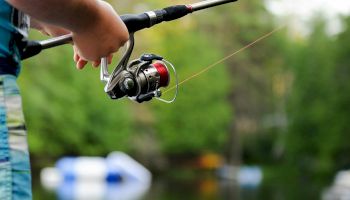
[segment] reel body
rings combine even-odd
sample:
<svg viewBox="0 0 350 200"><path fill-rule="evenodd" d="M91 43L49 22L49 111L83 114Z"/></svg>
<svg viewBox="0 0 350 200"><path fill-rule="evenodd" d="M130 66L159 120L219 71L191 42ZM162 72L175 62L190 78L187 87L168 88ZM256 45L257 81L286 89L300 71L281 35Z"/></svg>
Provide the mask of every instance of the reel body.
<svg viewBox="0 0 350 200"><path fill-rule="evenodd" d="M117 78L119 81L111 89L106 91L109 96L113 99L123 98L121 97L127 96L131 99L136 101L140 103L144 101L148 101L155 97L161 97L160 87L166 87L169 85L170 77L168 69L165 63L158 60L154 63L153 60L143 60L144 55L145 56L149 57L153 55L145 54L139 59L132 61L126 69L120 72Z"/></svg>
<svg viewBox="0 0 350 200"><path fill-rule="evenodd" d="M139 58L128 63L128 61L132 52L134 44L134 38L131 33L127 50L119 63L110 76L107 69L107 59L103 57L101 64L101 80L106 82L105 91L111 99L118 99L126 96L130 99L139 103L150 100L154 97L166 103L172 103L176 98L178 86L176 71L173 65L160 56L152 54L144 54ZM171 66L174 71L176 83L176 92L174 98L169 101L160 98L162 94L160 88L168 86L171 78L167 64Z"/></svg>

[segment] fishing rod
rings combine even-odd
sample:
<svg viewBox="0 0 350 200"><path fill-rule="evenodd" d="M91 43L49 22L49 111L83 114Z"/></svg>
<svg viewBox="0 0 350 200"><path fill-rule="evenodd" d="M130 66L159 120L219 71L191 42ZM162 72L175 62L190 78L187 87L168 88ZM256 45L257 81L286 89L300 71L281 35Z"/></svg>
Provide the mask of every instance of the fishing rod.
<svg viewBox="0 0 350 200"><path fill-rule="evenodd" d="M130 34L126 52L123 55L121 59L110 75L108 71L108 63L107 58L102 58L101 63L100 80L106 82L104 90L111 99L118 99L126 96L135 101L140 103L155 98L164 102L169 103L173 102L176 98L178 90L178 81L175 67L169 62L162 57L154 54L144 54L139 58L128 63L135 44L134 33L143 29L151 27L162 22L175 20L197 11L237 1L238 0L206 0L201 2L185 5L177 5L168 7L158 10L150 11L139 14L128 14L119 16L125 24ZM72 35L69 34L41 41L23 41L23 50L20 52L22 60L29 58L38 54L44 49L48 49L62 45L72 43ZM162 94L159 88L168 86L170 81L170 76L168 64L174 72L176 84L176 91L173 99L167 100L160 98Z"/></svg>

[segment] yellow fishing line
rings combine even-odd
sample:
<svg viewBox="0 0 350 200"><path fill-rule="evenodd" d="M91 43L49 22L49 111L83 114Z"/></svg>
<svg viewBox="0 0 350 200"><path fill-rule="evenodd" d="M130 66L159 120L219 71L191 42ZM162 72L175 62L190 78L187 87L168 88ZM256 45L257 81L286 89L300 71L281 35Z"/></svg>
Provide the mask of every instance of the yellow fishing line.
<svg viewBox="0 0 350 200"><path fill-rule="evenodd" d="M212 64L206 67L202 70L194 74L183 80L178 84L179 86L188 81L204 73L215 66L221 63L235 55L251 47L260 41L264 39L265 39L273 34L278 31L285 27L284 25L275 29L270 32L265 34L254 41L250 43L238 50L227 56ZM164 94L176 88L176 86L173 86L163 92L163 94Z"/></svg>

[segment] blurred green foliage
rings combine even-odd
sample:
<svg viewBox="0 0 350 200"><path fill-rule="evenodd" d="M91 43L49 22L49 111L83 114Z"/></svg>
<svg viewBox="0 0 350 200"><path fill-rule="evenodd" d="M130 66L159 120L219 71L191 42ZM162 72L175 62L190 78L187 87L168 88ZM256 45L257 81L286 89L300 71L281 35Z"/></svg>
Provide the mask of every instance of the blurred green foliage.
<svg viewBox="0 0 350 200"><path fill-rule="evenodd" d="M111 101L103 91L103 85L99 80L99 70L88 67L81 71L75 70L71 47L61 47L47 51L36 57L24 62L20 79L29 134L30 148L34 162L38 161L52 162L57 158L64 155L104 155L113 150L122 150L137 156L152 165L166 157L174 155L198 155L208 152L215 152L223 155L234 163L257 163L277 167L282 163L284 168L293 167L293 172L311 179L328 177L340 169L348 168L350 164L350 146L347 141L349 135L350 103L350 66L350 18L344 18L344 31L336 36L326 35L324 19L320 18L313 23L312 34L307 37L293 37L284 29L181 85L177 102L169 105L154 101L139 105L126 99ZM144 52L156 53L163 56L175 65L180 80L184 80L274 29L274 18L265 8L262 1L253 0L248 2L240 1L235 4L197 13L175 22L165 23L136 34L136 47L133 59ZM132 1L118 4L121 11L139 12L156 7L167 6L165 1L154 1L148 4ZM171 90L164 94L164 98L171 98L175 90ZM39 35L33 31L32 36L37 39Z"/></svg>
<svg viewBox="0 0 350 200"><path fill-rule="evenodd" d="M289 121L287 143L287 153L286 157L289 163L294 165L301 170L300 173L307 174L310 178L325 177L331 177L337 170L348 169L350 165L350 159L348 155L350 148L348 141L350 126L349 122L350 116L350 87L349 83L350 77L349 59L350 23L350 18L344 18L344 31L336 36L331 37L325 33L325 21L320 20L315 21L313 32L307 41L295 45L295 53L292 58L290 65L295 78L289 100L288 113Z"/></svg>

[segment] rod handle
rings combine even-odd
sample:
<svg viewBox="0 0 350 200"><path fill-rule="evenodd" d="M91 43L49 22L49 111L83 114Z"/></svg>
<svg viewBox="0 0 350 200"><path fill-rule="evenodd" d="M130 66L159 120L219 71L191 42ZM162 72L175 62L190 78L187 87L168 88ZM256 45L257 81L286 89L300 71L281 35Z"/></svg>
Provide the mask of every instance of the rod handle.
<svg viewBox="0 0 350 200"><path fill-rule="evenodd" d="M58 46L65 44L71 43L72 41L72 34L69 34L61 36L52 38L46 40L38 41L32 40L34 41L24 41L23 44L23 48L21 48L21 53L20 51L21 59L22 60L24 60L31 57L36 55L40 53L42 50Z"/></svg>

